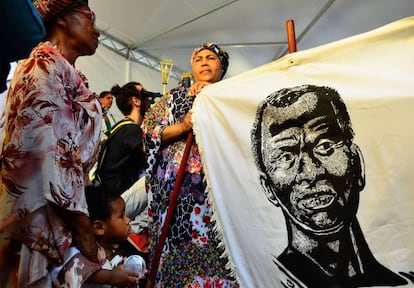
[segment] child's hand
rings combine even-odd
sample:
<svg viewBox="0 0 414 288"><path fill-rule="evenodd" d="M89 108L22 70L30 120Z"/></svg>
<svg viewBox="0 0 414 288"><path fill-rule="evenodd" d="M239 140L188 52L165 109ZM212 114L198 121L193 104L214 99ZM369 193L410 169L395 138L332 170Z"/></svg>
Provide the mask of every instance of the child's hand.
<svg viewBox="0 0 414 288"><path fill-rule="evenodd" d="M117 265L113 270L101 269L96 272L89 277L87 281L89 283L104 284L117 287L138 287L140 279L137 273L124 269L123 265Z"/></svg>
<svg viewBox="0 0 414 288"><path fill-rule="evenodd" d="M136 287L139 285L139 281L145 279L145 276L141 276L141 279L139 276L136 272L130 270L126 270L122 264L116 267L112 270L113 274L112 275L112 280L110 284L116 286Z"/></svg>

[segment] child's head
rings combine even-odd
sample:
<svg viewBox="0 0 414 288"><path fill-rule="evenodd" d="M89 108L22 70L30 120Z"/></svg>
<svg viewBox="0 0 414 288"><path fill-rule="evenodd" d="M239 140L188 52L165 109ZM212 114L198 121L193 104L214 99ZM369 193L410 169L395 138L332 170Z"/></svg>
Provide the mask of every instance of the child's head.
<svg viewBox="0 0 414 288"><path fill-rule="evenodd" d="M114 244L126 239L130 230L130 219L125 214L125 202L119 195L107 187L101 186L98 187L88 186L86 188L86 197L90 218L95 235L100 242L104 242L108 244Z"/></svg>

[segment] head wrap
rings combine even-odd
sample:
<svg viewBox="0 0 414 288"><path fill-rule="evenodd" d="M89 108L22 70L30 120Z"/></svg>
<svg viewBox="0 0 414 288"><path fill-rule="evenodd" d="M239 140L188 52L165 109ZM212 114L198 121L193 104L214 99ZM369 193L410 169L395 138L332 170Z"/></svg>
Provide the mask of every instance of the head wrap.
<svg viewBox="0 0 414 288"><path fill-rule="evenodd" d="M227 52L223 49L218 46L217 43L213 42L209 42L203 44L197 48L195 48L192 54L191 60L191 64L192 63L199 52L206 49L211 51L215 53L219 58L221 63L222 69L222 73L221 78L223 78L227 71L229 63L229 56Z"/></svg>
<svg viewBox="0 0 414 288"><path fill-rule="evenodd" d="M88 0L38 0L34 2L34 3L40 15L45 23L49 22L59 15L71 6L77 4L88 4Z"/></svg>

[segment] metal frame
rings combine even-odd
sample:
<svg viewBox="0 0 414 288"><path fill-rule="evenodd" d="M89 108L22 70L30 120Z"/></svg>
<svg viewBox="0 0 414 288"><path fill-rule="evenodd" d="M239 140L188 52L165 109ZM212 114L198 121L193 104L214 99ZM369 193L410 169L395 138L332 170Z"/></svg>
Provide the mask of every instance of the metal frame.
<svg viewBox="0 0 414 288"><path fill-rule="evenodd" d="M198 19L234 3L240 0L228 0L215 7L214 7L163 31L154 34L139 42L129 45L118 40L104 31L100 31L101 35L99 40L100 44L129 60L139 63L156 71L160 72L160 62L162 59L145 51L158 49L163 47L159 47L143 46L148 42L152 40L157 39L168 33L186 25ZM288 52L288 41L284 41L280 42L271 42L249 43L221 43L220 46L227 47L243 47L269 45L286 45L286 48L282 52L275 55L274 60L278 59ZM300 34L297 38L296 42L298 43L318 21L323 15L332 5L337 0L328 0L326 3ZM181 80L181 75L186 71L175 64L172 70L170 76L179 81ZM180 46L169 47L170 49L189 48L193 48L193 46L184 45Z"/></svg>
<svg viewBox="0 0 414 288"><path fill-rule="evenodd" d="M133 61L157 71L160 72L160 63L161 59L157 57L153 56L146 52L138 48L132 49L125 43L118 40L104 32L100 32L101 35L99 39L100 44L104 46L114 52L124 57L129 60ZM186 71L174 65L170 76L178 80L182 79L181 78L181 74Z"/></svg>

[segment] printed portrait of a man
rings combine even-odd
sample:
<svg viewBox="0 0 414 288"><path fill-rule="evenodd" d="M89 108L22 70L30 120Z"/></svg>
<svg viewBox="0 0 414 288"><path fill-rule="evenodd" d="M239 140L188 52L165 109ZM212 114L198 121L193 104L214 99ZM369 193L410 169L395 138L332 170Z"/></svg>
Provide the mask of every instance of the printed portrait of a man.
<svg viewBox="0 0 414 288"><path fill-rule="evenodd" d="M359 148L354 142L354 135L349 114L345 104L336 90L329 87L309 85L302 85L277 91L271 94L259 104L251 133L252 149L260 177L260 183L269 201L281 209L286 222L288 244L284 251L274 257L273 261L282 272L289 274L296 287L345 287L396 286L409 284L404 278L378 262L370 249L356 217L359 203L359 197L365 186L365 169L362 154Z"/></svg>

